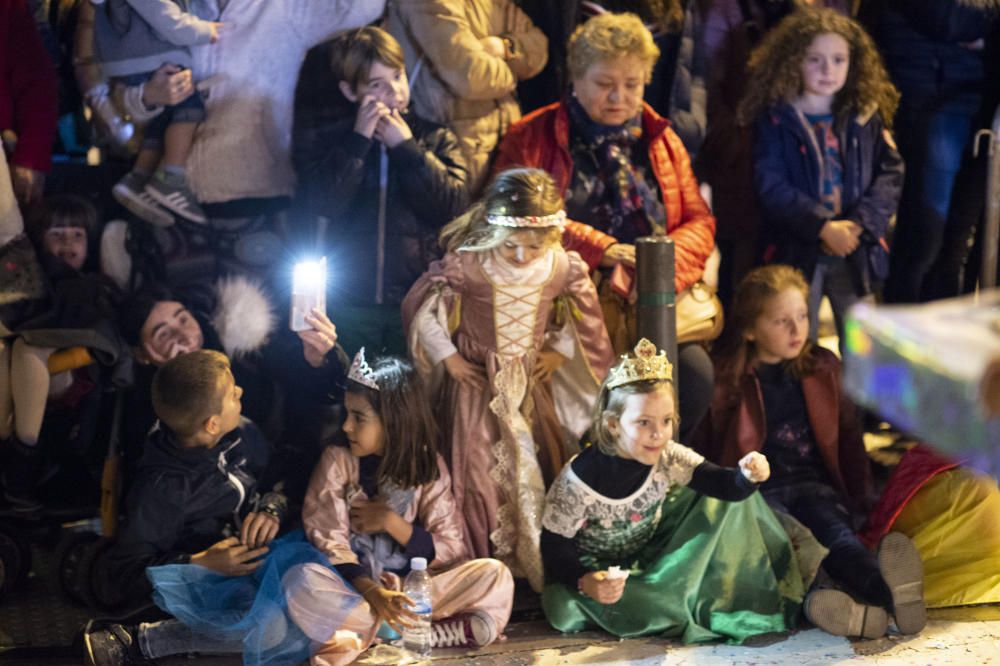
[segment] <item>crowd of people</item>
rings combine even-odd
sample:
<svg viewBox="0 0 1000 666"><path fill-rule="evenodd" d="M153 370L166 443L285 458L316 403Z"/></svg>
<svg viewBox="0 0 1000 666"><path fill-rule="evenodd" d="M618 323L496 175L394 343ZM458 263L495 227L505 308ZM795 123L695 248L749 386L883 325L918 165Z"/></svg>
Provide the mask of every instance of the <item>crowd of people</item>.
<svg viewBox="0 0 1000 666"><path fill-rule="evenodd" d="M415 621L401 582L415 557L430 563L435 645L483 647L503 636L518 578L538 594L550 625L564 633L597 627L620 637L659 634L692 643L795 630L802 618L837 636L916 634L926 623L924 552L892 525L921 483L949 466L917 457L887 496L903 498L859 535L858 528L879 500L862 438L864 416L842 391L840 358L818 345L820 303L829 300L842 349L846 311L863 298L906 304L971 290L985 196L985 163L967 150L1000 102L1000 4L991 0L619 0L555 3L507 0L282 0L5 0L0 15L0 125L6 157L0 179L0 485L11 510L27 518L42 515L53 467L94 462L66 454L103 439L91 415L110 394L126 459L118 535L85 572L105 605L129 611L153 601L160 611L137 624L92 623L83 636L89 664L132 664L180 653L242 653L247 663L343 664ZM674 291L717 285L726 329L681 342L675 363L636 332L636 240L665 235L674 242ZM304 256L326 256L325 301L290 328L292 263ZM965 551L968 563L1000 556L1000 542ZM90 177L59 177L83 159L92 138Z"/></svg>

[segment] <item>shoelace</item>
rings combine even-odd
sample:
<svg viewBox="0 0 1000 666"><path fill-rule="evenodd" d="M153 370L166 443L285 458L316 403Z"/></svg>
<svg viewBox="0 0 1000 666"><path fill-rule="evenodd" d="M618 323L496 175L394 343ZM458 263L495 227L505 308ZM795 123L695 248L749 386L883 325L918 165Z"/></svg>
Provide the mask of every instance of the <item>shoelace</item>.
<svg viewBox="0 0 1000 666"><path fill-rule="evenodd" d="M444 623L436 623L432 624L432 647L451 647L463 645L467 644L467 639L464 628L464 623L460 620Z"/></svg>

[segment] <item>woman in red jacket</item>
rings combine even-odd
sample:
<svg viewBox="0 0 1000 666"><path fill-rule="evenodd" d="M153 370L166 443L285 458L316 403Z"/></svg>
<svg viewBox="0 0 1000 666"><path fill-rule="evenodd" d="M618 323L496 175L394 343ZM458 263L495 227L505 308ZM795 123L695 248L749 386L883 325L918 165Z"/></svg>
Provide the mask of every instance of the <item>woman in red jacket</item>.
<svg viewBox="0 0 1000 666"><path fill-rule="evenodd" d="M678 293L700 279L714 244L715 220L700 195L687 152L667 121L641 100L659 52L649 31L635 15L606 13L593 17L575 30L568 44L568 61L573 90L561 101L537 110L511 127L501 144L494 166L494 173L519 165L547 169L565 195L567 216L571 219L564 234L564 246L579 252L592 268L599 268L606 279L616 262L634 263L634 240L644 235L667 234L675 243L675 287ZM712 367L704 348L690 343L679 349L681 440L698 424L707 409L712 383ZM603 278L598 286L607 324L619 353L632 346L635 336L634 308L611 290L611 281Z"/></svg>

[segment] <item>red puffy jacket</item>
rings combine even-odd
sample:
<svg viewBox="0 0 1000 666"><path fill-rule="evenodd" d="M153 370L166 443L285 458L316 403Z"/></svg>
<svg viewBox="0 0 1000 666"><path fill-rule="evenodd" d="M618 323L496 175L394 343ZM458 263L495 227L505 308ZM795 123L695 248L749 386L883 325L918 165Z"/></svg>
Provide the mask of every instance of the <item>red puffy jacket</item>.
<svg viewBox="0 0 1000 666"><path fill-rule="evenodd" d="M669 127L670 123L644 102L642 116L643 140L648 147L650 164L657 179L667 215L666 231L675 244L675 287L678 293L701 278L706 261L714 246L715 220L699 192L698 183L691 169L689 157L680 139ZM494 174L511 167L533 167L545 169L551 174L562 191L569 189L574 167L569 148L569 118L561 101L536 110L511 126L501 143L493 167ZM578 251L593 269L607 247L615 242L614 238L581 223L572 222L567 225L564 240L565 248Z"/></svg>

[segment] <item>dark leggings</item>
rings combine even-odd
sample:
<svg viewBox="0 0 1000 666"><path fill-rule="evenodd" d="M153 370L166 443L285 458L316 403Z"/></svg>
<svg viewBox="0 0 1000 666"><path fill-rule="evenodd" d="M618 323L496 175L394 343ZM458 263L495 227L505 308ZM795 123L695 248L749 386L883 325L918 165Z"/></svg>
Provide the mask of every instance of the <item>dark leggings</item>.
<svg viewBox="0 0 1000 666"><path fill-rule="evenodd" d="M831 551L821 564L827 573L839 584L865 602L887 608L891 608L891 596L880 572L876 555L861 543L852 527L849 513L831 487L820 483L809 483L762 490L763 497L773 509L789 514L806 526L820 543Z"/></svg>

